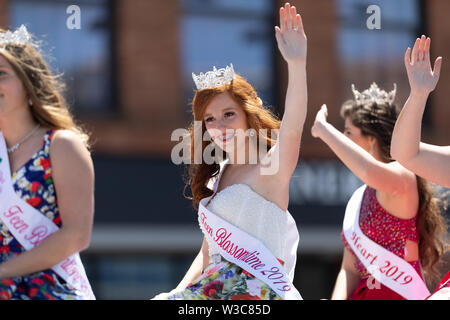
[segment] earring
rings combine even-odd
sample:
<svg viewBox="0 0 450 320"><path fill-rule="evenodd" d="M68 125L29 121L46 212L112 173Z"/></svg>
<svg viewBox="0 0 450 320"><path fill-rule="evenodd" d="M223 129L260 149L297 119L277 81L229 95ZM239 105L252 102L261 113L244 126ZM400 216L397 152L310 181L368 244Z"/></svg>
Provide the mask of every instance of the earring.
<svg viewBox="0 0 450 320"><path fill-rule="evenodd" d="M29 106L32 106L33 104L32 100L30 98L28 101Z"/></svg>

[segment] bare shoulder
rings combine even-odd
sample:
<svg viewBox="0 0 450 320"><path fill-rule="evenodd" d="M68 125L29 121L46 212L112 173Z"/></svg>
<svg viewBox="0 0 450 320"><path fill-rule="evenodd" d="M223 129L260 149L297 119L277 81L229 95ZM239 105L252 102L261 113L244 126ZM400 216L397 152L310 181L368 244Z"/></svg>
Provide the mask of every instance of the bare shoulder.
<svg viewBox="0 0 450 320"><path fill-rule="evenodd" d="M254 184L253 189L258 192L261 196L274 203L284 210L287 210L288 205L289 201L289 181L284 176L275 174L262 174L260 173L255 183Z"/></svg>
<svg viewBox="0 0 450 320"><path fill-rule="evenodd" d="M395 171L396 178L393 183L398 187L392 190L396 191L388 193L383 190L377 189L378 193L377 196L378 200L382 207L395 216L402 219L411 219L417 214L419 203L419 195L416 175L411 171L402 166L400 163L395 161L387 164L390 170Z"/></svg>
<svg viewBox="0 0 450 320"><path fill-rule="evenodd" d="M392 170L397 174L407 188L408 189L413 188L411 189L415 189L417 181L415 173L405 167L397 161L394 161L387 164L390 168Z"/></svg>
<svg viewBox="0 0 450 320"><path fill-rule="evenodd" d="M58 164L64 166L70 165L71 166L86 165L90 165L91 161L90 153L81 138L76 132L69 130L56 130L52 139L50 147L50 153L53 165Z"/></svg>
<svg viewBox="0 0 450 320"><path fill-rule="evenodd" d="M55 153L59 153L67 151L75 151L77 150L89 152L86 147L80 136L75 132L71 130L56 130L52 139L51 146L51 150Z"/></svg>

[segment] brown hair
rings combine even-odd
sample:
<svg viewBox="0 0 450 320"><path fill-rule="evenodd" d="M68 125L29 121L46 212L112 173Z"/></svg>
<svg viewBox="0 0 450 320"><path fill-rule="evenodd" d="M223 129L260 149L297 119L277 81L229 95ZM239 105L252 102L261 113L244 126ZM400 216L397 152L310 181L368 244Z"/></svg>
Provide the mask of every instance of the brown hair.
<svg viewBox="0 0 450 320"><path fill-rule="evenodd" d="M75 123L71 114L68 109L68 105L63 95L65 88L65 84L60 79L62 75L53 75L47 65L41 54L36 48L35 43L30 41L30 43L17 43L13 42L0 46L0 53L10 64L21 81L29 98L32 102L30 108L32 114L36 121L42 125L55 129L67 129L76 132L88 147L89 135ZM0 30L3 34L6 30Z"/></svg>
<svg viewBox="0 0 450 320"><path fill-rule="evenodd" d="M281 123L272 112L262 106L262 103L255 90L244 78L237 74L235 74L234 78L230 83L209 89L198 90L195 94L192 103L192 114L195 121L202 121L202 127L201 138L205 134L206 128L203 119L205 111L212 99L223 93L228 93L235 102L242 108L246 115L249 128L257 130L257 139L264 139L264 143L269 149L274 143L271 134L271 129L279 129ZM189 129L191 141L190 146L191 153L190 155L191 161L188 172L188 177L185 182L184 196L193 201L193 207L197 208L199 201L204 198L212 195L212 191L207 186L210 179L218 175L220 167L217 161L212 164L207 164L202 160L200 164L195 164L194 161L195 154L203 154L204 149L212 142L208 141L203 141L200 143L194 143L194 121ZM268 129L268 135L260 134L260 129ZM192 192L192 197L186 195L186 191L189 186ZM218 159L224 159L224 154L220 155L212 154ZM198 146L196 151L193 146Z"/></svg>
<svg viewBox="0 0 450 320"><path fill-rule="evenodd" d="M416 175L417 185L419 197L419 209L417 223L416 223L419 234L419 258L425 275L429 282L435 281L439 275L437 269L437 265L440 259L447 249L445 239L447 235L447 224L440 210L446 210L446 201L434 195L435 191L431 184L426 180ZM379 150L384 162L390 162L394 161L390 155L390 148L392 135L398 114L398 109L394 104L384 103L374 103L359 104L353 100L349 100L343 104L341 111L341 115L344 119L349 118L354 126L358 127L363 135L372 136L376 139Z"/></svg>

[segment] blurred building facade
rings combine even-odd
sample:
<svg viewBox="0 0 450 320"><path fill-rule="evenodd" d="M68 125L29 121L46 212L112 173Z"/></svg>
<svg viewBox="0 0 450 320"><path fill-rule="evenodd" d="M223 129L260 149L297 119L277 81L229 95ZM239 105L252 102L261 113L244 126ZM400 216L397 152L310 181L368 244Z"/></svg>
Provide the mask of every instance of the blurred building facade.
<svg viewBox="0 0 450 320"><path fill-rule="evenodd" d="M233 63L235 70L249 80L260 94L263 102L282 117L288 70L277 49L274 33L282 0L88 0L80 1L56 0L0 0L0 25L6 28L16 28L23 23L43 42L42 49L52 57L49 62L56 72L62 72L68 85L67 95L77 119L91 132L96 179L96 214L91 247L82 254L94 290L100 299L147 299L160 292L172 289L184 275L201 246L202 237L190 201L183 197L185 167L171 163L171 150L178 141L171 141L171 134L176 128L187 128L191 121L190 104L194 91L191 72L198 73ZM450 11L450 2L445 0L320 0L291 0L301 13L308 38L308 113L302 140L299 164L291 180L289 210L297 221L300 237L295 283L305 299L329 298L340 266L343 246L339 236L346 203L360 181L344 167L324 143L311 137L310 130L319 106L327 103L330 122L342 130L343 122L339 115L340 104L352 97L350 86L353 82L359 90L365 89L374 81L387 91L397 84L397 102L401 107L408 95L409 86L403 63L404 52L421 33L431 36L431 56L444 55L440 81L429 102L424 120L424 142L449 145L450 117L445 88L450 87L450 64L446 63L445 56L450 50L450 20L444 16ZM374 3L381 8L381 30L370 30L365 23L371 14L365 10ZM81 18L80 29L70 29L66 22L74 13L72 5L78 6Z"/></svg>

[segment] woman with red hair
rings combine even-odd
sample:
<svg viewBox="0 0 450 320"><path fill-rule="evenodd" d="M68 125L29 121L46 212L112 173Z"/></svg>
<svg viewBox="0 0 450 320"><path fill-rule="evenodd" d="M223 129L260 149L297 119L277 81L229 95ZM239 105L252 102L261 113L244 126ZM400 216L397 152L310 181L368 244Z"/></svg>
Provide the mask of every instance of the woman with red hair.
<svg viewBox="0 0 450 320"><path fill-rule="evenodd" d="M280 11L280 27L275 27L276 38L280 52L288 65L289 79L284 116L281 122L268 110L264 107L254 88L242 77L234 73L233 66L193 76L198 89L193 100L194 123L191 128L191 161L187 186L191 188L193 204L199 211L198 221L205 236L201 249L185 276L176 288L169 293L160 294L155 299L206 300L245 300L302 299L292 283L298 240L298 232L294 221L287 210L289 199L289 180L297 165L300 142L307 108L306 63L306 38L300 17L295 8L287 3Z"/></svg>

